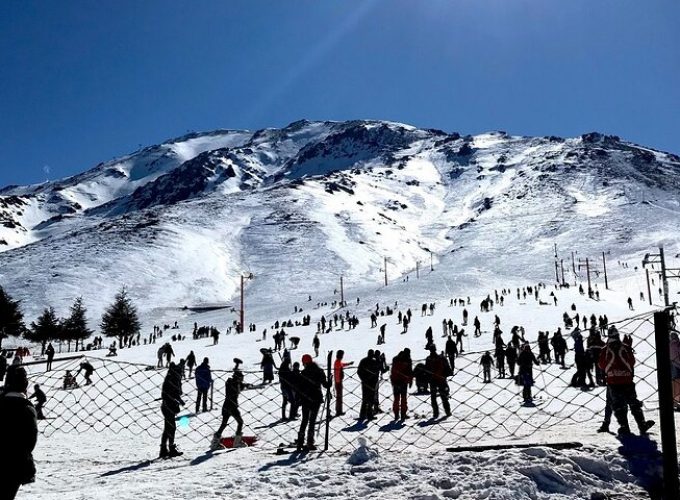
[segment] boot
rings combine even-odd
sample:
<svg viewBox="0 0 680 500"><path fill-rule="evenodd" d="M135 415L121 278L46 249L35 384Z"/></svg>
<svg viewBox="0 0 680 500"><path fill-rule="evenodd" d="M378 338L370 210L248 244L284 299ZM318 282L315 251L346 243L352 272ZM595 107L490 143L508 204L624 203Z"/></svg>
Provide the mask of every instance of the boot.
<svg viewBox="0 0 680 500"><path fill-rule="evenodd" d="M176 445L175 446L174 444L169 447L169 451L168 456L170 458L178 457L183 455L183 452L179 451Z"/></svg>
<svg viewBox="0 0 680 500"><path fill-rule="evenodd" d="M609 433L609 424L607 424L603 423L597 431L599 433Z"/></svg>
<svg viewBox="0 0 680 500"><path fill-rule="evenodd" d="M655 422L652 420L646 420L640 427L639 425L640 435L646 435L649 429L655 425Z"/></svg>
<svg viewBox="0 0 680 500"><path fill-rule="evenodd" d="M221 443L221 438L218 434L214 434L210 446L210 450L213 451L219 450L223 448L223 446Z"/></svg>
<svg viewBox="0 0 680 500"><path fill-rule="evenodd" d="M394 419L395 421L399 420L399 415L398 411L394 411Z"/></svg>
<svg viewBox="0 0 680 500"><path fill-rule="evenodd" d="M163 459L168 458L169 454L168 450L165 444L162 444L160 448L159 458Z"/></svg>
<svg viewBox="0 0 680 500"><path fill-rule="evenodd" d="M247 444L243 442L241 434L236 434L234 438L233 447L236 448L247 447Z"/></svg>

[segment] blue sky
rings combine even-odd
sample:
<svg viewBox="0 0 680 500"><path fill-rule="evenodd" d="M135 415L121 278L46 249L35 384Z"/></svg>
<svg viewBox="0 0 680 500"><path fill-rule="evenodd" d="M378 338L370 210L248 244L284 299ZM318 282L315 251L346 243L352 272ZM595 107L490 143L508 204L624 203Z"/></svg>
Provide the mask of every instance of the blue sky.
<svg viewBox="0 0 680 500"><path fill-rule="evenodd" d="M469 134L500 129L513 134L571 136L594 130L617 134L632 141L680 153L680 2L625 0L232 0L226 1L118 0L114 2L5 0L0 3L0 185L39 182L77 173L109 159L196 129L278 127L299 119L386 119Z"/></svg>

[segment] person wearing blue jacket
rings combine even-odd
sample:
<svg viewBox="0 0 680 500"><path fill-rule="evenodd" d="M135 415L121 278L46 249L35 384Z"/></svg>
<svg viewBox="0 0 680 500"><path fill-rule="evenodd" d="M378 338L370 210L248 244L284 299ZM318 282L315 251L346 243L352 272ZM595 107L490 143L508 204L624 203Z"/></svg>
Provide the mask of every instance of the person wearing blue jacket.
<svg viewBox="0 0 680 500"><path fill-rule="evenodd" d="M201 364L195 369L195 378L197 390L196 413L199 413L199 409L201 408L201 400L202 402L202 411L207 412L207 395L212 383L212 378L209 364L209 360L206 356Z"/></svg>

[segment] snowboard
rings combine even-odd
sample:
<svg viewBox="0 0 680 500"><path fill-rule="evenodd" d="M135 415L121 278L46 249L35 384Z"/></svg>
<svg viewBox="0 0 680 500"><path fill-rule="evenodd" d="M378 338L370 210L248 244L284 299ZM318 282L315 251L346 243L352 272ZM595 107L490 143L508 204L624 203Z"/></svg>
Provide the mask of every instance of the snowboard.
<svg viewBox="0 0 680 500"><path fill-rule="evenodd" d="M231 437L225 437L220 440L220 444L225 448L234 448L235 437L233 436ZM257 441L257 436L242 436L241 440L245 447L249 447L254 445Z"/></svg>

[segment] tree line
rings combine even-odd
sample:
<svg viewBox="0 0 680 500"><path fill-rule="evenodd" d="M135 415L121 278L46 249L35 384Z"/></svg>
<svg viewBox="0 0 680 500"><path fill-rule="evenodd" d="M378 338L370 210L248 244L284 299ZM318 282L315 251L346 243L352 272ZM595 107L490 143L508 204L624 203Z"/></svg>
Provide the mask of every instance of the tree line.
<svg viewBox="0 0 680 500"><path fill-rule="evenodd" d="M37 319L26 327L20 301L13 299L0 285L0 349L4 339L10 337L18 338L22 337L32 342L40 344L44 355L47 342L67 342L69 352L73 341L77 350L84 345L84 341L94 333L88 326L86 315L87 310L84 306L82 297L76 298L72 304L68 317L59 318L52 306L46 307ZM115 297L114 301L103 313L99 327L102 335L117 338L121 347L125 338L139 333L141 326L136 308L123 287Z"/></svg>

